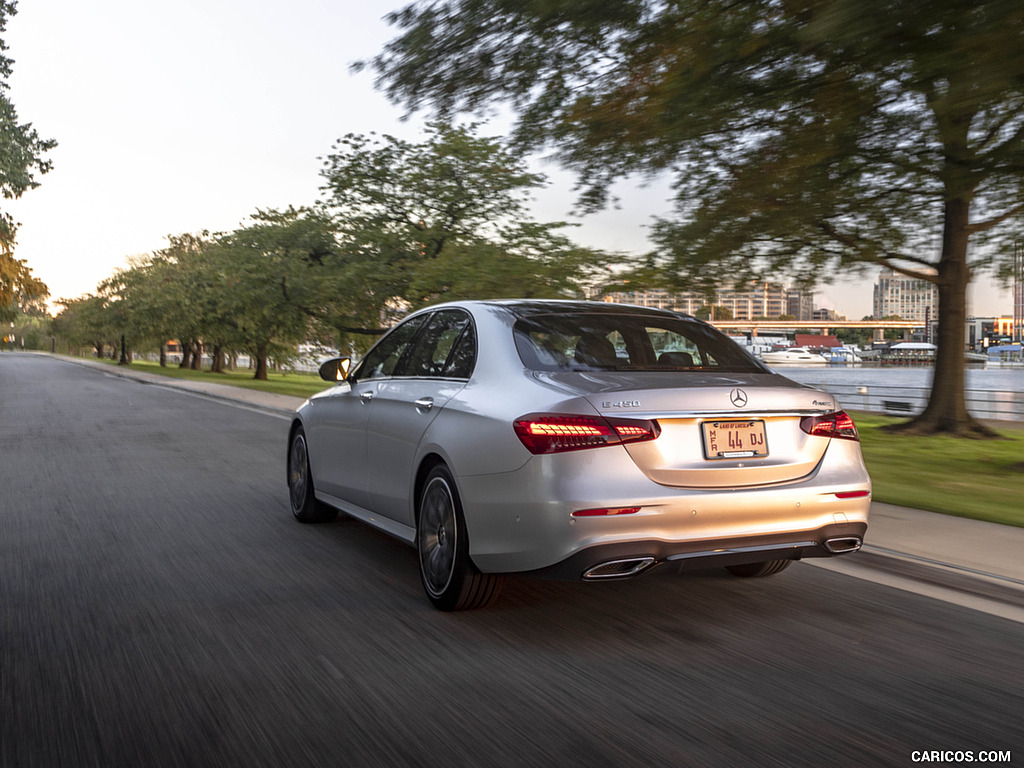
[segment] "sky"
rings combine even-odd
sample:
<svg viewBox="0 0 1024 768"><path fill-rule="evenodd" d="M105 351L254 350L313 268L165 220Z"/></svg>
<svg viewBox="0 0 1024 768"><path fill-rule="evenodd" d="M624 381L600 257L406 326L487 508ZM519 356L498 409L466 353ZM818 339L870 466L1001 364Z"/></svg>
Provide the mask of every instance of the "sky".
<svg viewBox="0 0 1024 768"><path fill-rule="evenodd" d="M22 122L31 122L42 138L57 139L59 146L47 155L55 167L19 200L0 202L20 224L16 253L49 287L53 300L87 295L131 258L164 248L168 235L202 231L229 231L242 226L256 210L313 204L319 197L321 160L343 134L375 132L414 141L421 139L426 114L416 113L403 122L404 112L375 89L373 72L352 73L351 63L375 55L396 32L381 17L406 3L368 0L179 0L174 3L150 3L137 0L21 0L5 37L14 64L9 95ZM573 177L540 156L531 162L549 178L549 186L535 195L534 212L539 221L571 220L580 224L567 233L580 244L614 252L644 253L651 216L671 212L669 183L622 182L615 188L621 207L578 219L571 217ZM815 303L857 319L871 313L871 277L823 286ZM982 314L1013 314L1009 292L981 282L972 289L974 303ZM480 129L483 135L501 135L508 127L495 122Z"/></svg>

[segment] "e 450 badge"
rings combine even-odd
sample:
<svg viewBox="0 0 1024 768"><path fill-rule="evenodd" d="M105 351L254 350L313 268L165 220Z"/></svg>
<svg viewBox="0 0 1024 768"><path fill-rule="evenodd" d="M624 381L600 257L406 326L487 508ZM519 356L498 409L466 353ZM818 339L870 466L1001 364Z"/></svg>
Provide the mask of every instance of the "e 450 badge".
<svg viewBox="0 0 1024 768"><path fill-rule="evenodd" d="M616 402L606 401L602 402L602 407L607 408L615 407L616 408L632 408L641 407L641 401L637 400L624 400L622 401L614 401Z"/></svg>

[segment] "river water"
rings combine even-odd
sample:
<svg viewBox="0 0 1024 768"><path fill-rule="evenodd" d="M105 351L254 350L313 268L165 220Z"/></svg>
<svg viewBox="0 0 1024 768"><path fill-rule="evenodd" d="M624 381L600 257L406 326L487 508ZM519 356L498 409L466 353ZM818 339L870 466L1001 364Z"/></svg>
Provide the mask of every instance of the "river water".
<svg viewBox="0 0 1024 768"><path fill-rule="evenodd" d="M810 366L804 367L780 365L772 369L795 381L829 391L847 408L880 411L896 414L918 413L925 406L933 375L933 367L845 366ZM979 418L1024 420L1024 367L969 367L966 372L965 391L969 411Z"/></svg>

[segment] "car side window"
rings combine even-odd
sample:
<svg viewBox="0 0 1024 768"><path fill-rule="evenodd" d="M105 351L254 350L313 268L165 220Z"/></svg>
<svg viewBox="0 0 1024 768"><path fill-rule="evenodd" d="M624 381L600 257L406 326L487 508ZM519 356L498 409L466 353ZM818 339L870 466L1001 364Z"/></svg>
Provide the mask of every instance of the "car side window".
<svg viewBox="0 0 1024 768"><path fill-rule="evenodd" d="M442 310L433 315L424 330L418 337L407 361L399 375L415 377L431 377L446 376L447 362L452 355L453 349L462 336L464 331L470 324L469 315L459 310Z"/></svg>
<svg viewBox="0 0 1024 768"><path fill-rule="evenodd" d="M402 323L392 330L375 346L368 353L354 374L355 378L361 380L373 379L392 376L406 351L426 319L425 315L412 318Z"/></svg>
<svg viewBox="0 0 1024 768"><path fill-rule="evenodd" d="M465 327L454 348L448 358L443 374L447 378L467 379L471 377L475 363L476 349L475 329L470 321Z"/></svg>

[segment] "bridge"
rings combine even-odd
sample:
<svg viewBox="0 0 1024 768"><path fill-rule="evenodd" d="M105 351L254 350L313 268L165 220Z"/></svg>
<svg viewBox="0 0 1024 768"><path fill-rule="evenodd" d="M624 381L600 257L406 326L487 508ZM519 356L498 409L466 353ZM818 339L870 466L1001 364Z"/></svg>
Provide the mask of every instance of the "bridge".
<svg viewBox="0 0 1024 768"><path fill-rule="evenodd" d="M870 329L876 332L897 329L902 329L907 332L924 327L924 323L920 321L888 320L855 321L841 320L822 321L768 320L713 320L709 322L721 331L751 331L755 337L759 331L776 331L819 330L821 335L828 335L833 329Z"/></svg>

